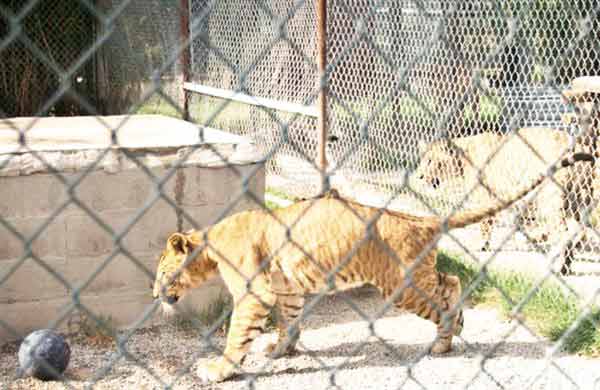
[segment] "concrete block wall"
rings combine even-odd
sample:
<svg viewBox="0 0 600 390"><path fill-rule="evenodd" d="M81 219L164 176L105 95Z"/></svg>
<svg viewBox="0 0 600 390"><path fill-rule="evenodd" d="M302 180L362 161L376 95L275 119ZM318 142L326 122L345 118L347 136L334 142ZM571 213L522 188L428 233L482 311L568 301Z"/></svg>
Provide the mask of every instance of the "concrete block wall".
<svg viewBox="0 0 600 390"><path fill-rule="evenodd" d="M193 222L179 216L174 208L163 199L158 199L139 217L140 212L155 190L155 186L145 173L137 169L114 174L98 171L92 173L77 186L73 194L88 210L71 203L65 186L52 174L36 174L28 176L0 177L2 216L7 224L26 239L35 237L31 243L31 253L44 262L42 266L32 258L27 258L0 286L0 320L20 332L26 332L44 326L59 318L61 311L72 303L72 289L82 285L88 281L100 266L104 267L80 293L82 303L99 315L112 317L116 324L125 326L136 320L152 300L150 286L160 252L164 247L167 237L179 228L190 229ZM164 194L180 205L199 227L214 223L242 190L242 181L230 168L184 167L164 185ZM5 226L0 225L0 275L4 275L27 253L27 248L19 238ZM248 188L261 200L264 192L264 171L260 170L251 180ZM111 233L106 231L89 213L91 212L116 234L124 234L120 244L140 265L122 253L114 254L118 249ZM246 195L226 214L257 207L256 203ZM206 291L196 291L187 302L200 308L209 301ZM253 165L235 167L243 175L257 168ZM0 326L0 341L11 338L8 331ZM152 169L155 175L162 178L166 169ZM186 183L177 190L175 183L177 176ZM76 180L77 173L63 175L66 180ZM61 277L62 282L44 268L49 267ZM220 289L219 283L213 283L208 289Z"/></svg>

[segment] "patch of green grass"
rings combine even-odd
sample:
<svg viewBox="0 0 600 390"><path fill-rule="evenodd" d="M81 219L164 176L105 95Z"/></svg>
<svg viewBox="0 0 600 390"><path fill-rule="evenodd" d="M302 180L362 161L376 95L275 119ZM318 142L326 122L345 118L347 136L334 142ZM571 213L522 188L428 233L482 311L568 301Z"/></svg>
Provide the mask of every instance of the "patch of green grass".
<svg viewBox="0 0 600 390"><path fill-rule="evenodd" d="M291 201L295 201L298 199L286 193L282 190L277 188L271 187L267 187L266 189L266 193L268 193L276 197L287 200Z"/></svg>
<svg viewBox="0 0 600 390"><path fill-rule="evenodd" d="M439 252L437 259L437 267L438 271L458 276L464 291L472 285L469 297L473 304L479 304L483 302L485 297L493 286L492 281L488 278L482 278L476 284L475 281L480 273L476 266L462 261L460 258L449 255L443 252Z"/></svg>
<svg viewBox="0 0 600 390"><path fill-rule="evenodd" d="M588 314L575 296L562 290L558 285L546 281L538 287L531 277L519 273L499 272L490 272L487 277L474 284L469 297L473 303L497 307L507 316L518 316L544 336L553 341L560 340L567 331L570 331L563 341L563 350L572 353L579 353L591 356L600 356L600 330L595 327L594 322L600 323L600 308L594 307ZM438 257L438 267L440 271L456 275L460 278L464 291L476 280L481 271L476 264L466 262L457 257L441 252ZM584 317L582 321L576 323L580 317ZM501 289L506 295L502 294Z"/></svg>
<svg viewBox="0 0 600 390"><path fill-rule="evenodd" d="M265 203L266 208L267 208L270 210L275 210L280 208L283 207L278 204L268 200L265 200L264 205Z"/></svg>
<svg viewBox="0 0 600 390"><path fill-rule="evenodd" d="M144 114L151 115L149 114L163 115L177 118L181 118L182 116L181 112L172 104L168 101L159 96L153 96L140 106L135 112L135 114Z"/></svg>
<svg viewBox="0 0 600 390"><path fill-rule="evenodd" d="M271 187L267 187L264 194L268 194L272 196L280 199L294 202L299 199L286 193L282 190L277 188ZM280 204L270 200L265 199L265 206L271 210L275 210L284 207L284 206Z"/></svg>
<svg viewBox="0 0 600 390"><path fill-rule="evenodd" d="M224 105L223 101L219 99L206 97L201 100L191 100L189 106L189 110L192 120L196 123L210 127L219 128L237 133L243 133L252 128L252 119L255 114L250 105L234 102L229 102ZM154 96L150 98L135 111L135 114L150 114L163 115L178 118L182 118L182 112L167 100L159 96Z"/></svg>

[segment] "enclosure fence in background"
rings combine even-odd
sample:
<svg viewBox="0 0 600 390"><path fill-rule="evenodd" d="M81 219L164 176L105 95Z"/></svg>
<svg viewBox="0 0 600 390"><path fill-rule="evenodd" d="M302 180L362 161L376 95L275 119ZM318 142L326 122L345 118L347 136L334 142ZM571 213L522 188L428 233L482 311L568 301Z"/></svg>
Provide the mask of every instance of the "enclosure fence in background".
<svg viewBox="0 0 600 390"><path fill-rule="evenodd" d="M404 186L405 176L418 167L424 145L448 137L464 143L470 142L468 137L490 133L501 135L520 128L541 127L554 129L565 137L549 146L554 150L522 158L504 169L506 186L516 186L530 178L519 173L539 156L545 163L557 157L579 130L562 118L575 110L573 106L560 98L574 78L596 74L600 65L598 46L594 39L599 27L594 2L510 1L465 1L451 4L441 1L360 2L329 1L327 26L329 105L328 115L330 140L328 150L332 181L347 195L357 199L379 199L380 203L395 195L393 207L420 213L431 213ZM223 115L211 120L212 126L252 137L266 154L282 141L276 117L290 119L287 143L278 148L268 163L268 186L298 197L309 196L319 189L320 176L312 163L317 156L314 82L317 77L315 64L310 61L316 54L316 22L314 2L269 1L270 9L231 2L220 2L209 7L205 1L191 1L191 14L199 17L210 8L199 27L192 25L192 67L189 86L192 116L201 122L206 119L206 108L219 103L243 86L243 92L270 101L268 105L253 105L233 97ZM435 212L447 213L461 202L473 184L456 177L450 167L438 170L443 185L434 189L417 179L412 182L413 189L426 199ZM531 218L530 225L543 239L538 244L547 249L561 240L561 234L549 236L541 231L551 229L543 218ZM528 240L518 235L506 245L514 250L535 251ZM506 231L514 225L511 213L504 213L495 224L497 231ZM471 195L467 204L480 206L489 200L487 196ZM207 38L219 48L214 52L206 51L202 43ZM280 32L279 20L271 15L285 18L282 38L273 38ZM244 71L236 77L230 64L238 65ZM511 152L495 158L497 166ZM549 129L545 138L556 138ZM576 185L583 192L589 190Z"/></svg>
<svg viewBox="0 0 600 390"><path fill-rule="evenodd" d="M218 386L268 387L274 366L286 374L295 370L265 355L246 366L241 352L261 328L251 321L274 308L275 279L283 274L285 287L297 283L311 295L277 294L286 326L277 330L288 337L280 348L292 347L302 322L323 314L319 310L352 272L370 272L369 253L386 265L376 276L388 280L397 269L404 281L380 290L386 299L366 312L359 293L338 298L369 328L365 338L343 348L342 356L315 346L308 331L300 336L299 347L327 376L321 387L339 387L346 370L374 339L393 363L405 368L387 382L393 388L435 388L430 370L419 371L430 351L455 333L465 355L478 355L470 376L456 386L511 388L510 379L485 366L518 328L540 343L550 343L542 364L528 372L523 385L544 387L550 370L576 387L582 383L556 361L566 345L594 343L598 332L597 287L585 297L576 289L578 267L598 259L597 166L586 161L560 171L502 216L449 233L459 213L505 202L574 152L597 156L599 80L586 78L600 72L600 3L583 0L327 1L327 62L324 80L318 78L316 1L290 0L240 1L228 0L31 0L2 2L0 10L0 190L15 206L0 205L0 274L0 335L15 341L25 336L20 320L34 321L53 311L44 326L66 332L75 317L113 341L92 365L66 372L55 385L72 388L135 386L201 388L196 367L210 379L228 379L232 368L242 375ZM205 325L201 316L172 305L178 317L192 323L197 332L185 340L169 334L159 313L162 302L180 298L171 291L187 283L176 279L208 254L218 259L220 271L239 281L231 308L226 305ZM492 288L507 303L513 323L484 351L472 335L458 336L467 302L484 287ZM408 296L415 301L408 309L439 324L435 341L404 350L379 333L376 324ZM550 342L528 323L528 309L550 282L559 292L549 297L562 303L566 295L571 316ZM510 249L520 258L525 250L545 261L528 285L519 276L502 283L488 270ZM477 266L461 292L450 277L434 268L431 250L437 245L459 251ZM327 89L327 171L330 185L343 195L322 194L322 174L317 159L318 98L323 82ZM267 192L306 198L302 212L287 214L263 199L265 168ZM247 208L258 210L264 224L243 222L229 234L210 227ZM262 230L282 241L265 251L226 244ZM128 313L128 328L114 327L103 313L110 304ZM3 388L26 388L32 384L5 369L0 374ZM173 251L183 260L169 277L156 265ZM110 288L142 301L98 302L103 290ZM338 236L325 229L343 214L353 225ZM396 229L418 248L399 250L387 229ZM335 203L338 213L321 221L317 206ZM87 340L74 349L73 360L95 345ZM145 336L161 344L158 352L137 342ZM314 247L303 235L333 238ZM7 346L0 352L0 362L10 362L14 352ZM516 299L507 291L513 281L524 289ZM58 286L59 296L37 296L51 286ZM463 265L453 270L463 278L470 268ZM333 323L329 337L345 336ZM323 260L329 244L338 256ZM226 353L223 359L205 366L205 360ZM130 275L136 275L132 285L117 285ZM170 235L196 228L198 235ZM294 267L315 272L295 276ZM291 254L297 262L281 266ZM392 333L403 333L401 320ZM425 218L439 216L440 226ZM231 331L225 342L222 328ZM409 216L386 209L408 211Z"/></svg>

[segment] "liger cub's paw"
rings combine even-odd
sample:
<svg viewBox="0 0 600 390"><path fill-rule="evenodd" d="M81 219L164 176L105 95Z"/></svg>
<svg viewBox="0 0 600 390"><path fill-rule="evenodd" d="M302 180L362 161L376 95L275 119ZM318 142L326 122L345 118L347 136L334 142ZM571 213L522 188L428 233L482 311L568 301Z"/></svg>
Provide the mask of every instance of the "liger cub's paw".
<svg viewBox="0 0 600 390"><path fill-rule="evenodd" d="M197 374L200 380L204 382L219 382L224 380L230 377L234 374L234 366L230 362L223 358L219 358L217 359L211 360L200 366L197 370Z"/></svg>
<svg viewBox="0 0 600 390"><path fill-rule="evenodd" d="M297 353L295 346L290 344L286 345L282 343L270 343L266 345L263 351L264 354L268 356L272 359L278 359L287 356L291 356Z"/></svg>
<svg viewBox="0 0 600 390"><path fill-rule="evenodd" d="M452 339L450 338L439 338L433 345L429 351L433 354L443 354L448 352L451 351L452 347Z"/></svg>

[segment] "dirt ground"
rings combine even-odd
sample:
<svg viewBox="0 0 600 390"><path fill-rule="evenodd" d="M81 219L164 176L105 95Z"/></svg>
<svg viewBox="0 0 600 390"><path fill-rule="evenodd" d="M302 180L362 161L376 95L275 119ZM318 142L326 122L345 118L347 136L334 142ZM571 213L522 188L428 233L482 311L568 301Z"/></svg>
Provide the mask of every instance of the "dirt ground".
<svg viewBox="0 0 600 390"><path fill-rule="evenodd" d="M573 388L600 389L599 360L559 354L550 360L551 344L515 322L503 318L494 310L482 308L466 308L465 313L465 328L461 337L455 339L453 352L442 356L427 355L427 347L436 332L433 325L415 316L392 310L374 323L372 335L369 329L368 322L351 307L350 302L367 315L373 315L383 302L373 290L361 289L323 298L304 322L299 354L273 361L260 352L262 346L275 335L268 333L256 340L250 355L243 366L244 372L224 383L207 385L201 383L194 374L198 364L217 354L200 341L197 330L172 325L137 331L123 346L131 358L126 358L115 345L91 339L71 339L72 358L66 373L67 383L39 381L31 378L15 379L17 345L7 345L0 352L0 387L8 389L54 389L91 387L95 389L159 389L171 384L173 389L324 389L328 388L351 389L451 389L460 388L483 389L568 389ZM219 334L211 340L220 349L224 344L224 334ZM191 366L191 372L181 373L183 366Z"/></svg>

